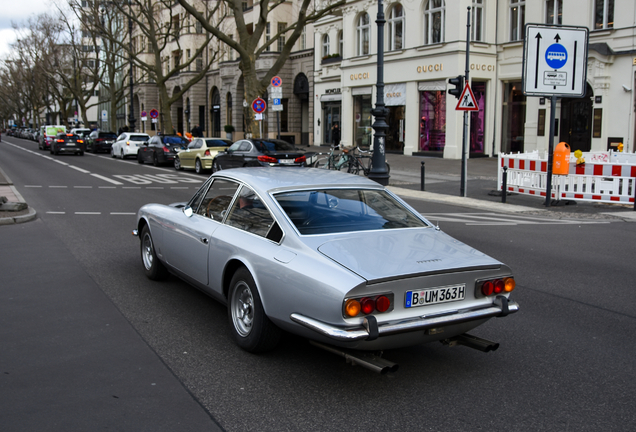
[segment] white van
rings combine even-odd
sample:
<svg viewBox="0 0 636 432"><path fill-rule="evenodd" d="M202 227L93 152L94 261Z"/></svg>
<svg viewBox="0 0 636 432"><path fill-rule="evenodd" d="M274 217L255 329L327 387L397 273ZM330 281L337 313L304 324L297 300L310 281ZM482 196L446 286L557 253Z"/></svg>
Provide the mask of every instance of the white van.
<svg viewBox="0 0 636 432"><path fill-rule="evenodd" d="M50 150L51 142L59 132L66 133L66 125L47 125L42 127L42 133L38 144L38 148L44 150Z"/></svg>

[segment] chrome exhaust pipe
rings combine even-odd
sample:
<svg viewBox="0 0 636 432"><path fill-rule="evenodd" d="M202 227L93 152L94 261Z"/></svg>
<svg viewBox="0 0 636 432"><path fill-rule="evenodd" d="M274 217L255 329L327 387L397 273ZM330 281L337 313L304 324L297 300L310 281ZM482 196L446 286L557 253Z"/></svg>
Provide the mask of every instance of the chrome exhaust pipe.
<svg viewBox="0 0 636 432"><path fill-rule="evenodd" d="M468 334L463 334L458 336L441 341L444 344L450 346L461 345L476 349L483 352L488 352L497 350L499 347L499 343L494 342Z"/></svg>
<svg viewBox="0 0 636 432"><path fill-rule="evenodd" d="M355 353L348 352L343 349L338 348L322 344L314 341L310 341L311 344L315 346L345 358L346 362L354 366L358 365L383 375L392 372L396 372L400 368L398 364L389 361L371 353L368 354L364 353Z"/></svg>

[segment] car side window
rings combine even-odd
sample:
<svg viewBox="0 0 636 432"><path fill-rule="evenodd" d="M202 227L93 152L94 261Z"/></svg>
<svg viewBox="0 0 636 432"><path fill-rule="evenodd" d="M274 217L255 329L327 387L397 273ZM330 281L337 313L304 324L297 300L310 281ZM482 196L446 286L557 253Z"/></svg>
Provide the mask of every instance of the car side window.
<svg viewBox="0 0 636 432"><path fill-rule="evenodd" d="M231 181L220 179L215 179L209 189L205 197L202 201L197 211L197 214L208 217L217 221L222 221L227 212L227 210L238 187L237 183Z"/></svg>
<svg viewBox="0 0 636 432"><path fill-rule="evenodd" d="M251 146L249 142L245 141L243 142L242 142L238 150L238 151L242 151L247 152L250 150Z"/></svg>
<svg viewBox="0 0 636 432"><path fill-rule="evenodd" d="M228 148L228 152L230 152L237 151L239 148L241 144L241 142L240 141L233 144Z"/></svg>
<svg viewBox="0 0 636 432"><path fill-rule="evenodd" d="M274 223L274 219L259 197L255 194L253 190L246 186L243 186L240 191L227 217L226 222L229 225L260 236L266 237L270 229Z"/></svg>

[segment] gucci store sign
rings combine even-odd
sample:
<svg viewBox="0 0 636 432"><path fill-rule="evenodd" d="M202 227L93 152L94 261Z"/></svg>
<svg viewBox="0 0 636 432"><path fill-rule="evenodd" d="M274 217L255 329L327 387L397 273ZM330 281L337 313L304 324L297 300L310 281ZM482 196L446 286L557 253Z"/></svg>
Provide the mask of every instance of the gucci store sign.
<svg viewBox="0 0 636 432"><path fill-rule="evenodd" d="M389 84L385 85L384 93L385 103L386 106L401 106L406 105L406 86L405 82L400 84Z"/></svg>

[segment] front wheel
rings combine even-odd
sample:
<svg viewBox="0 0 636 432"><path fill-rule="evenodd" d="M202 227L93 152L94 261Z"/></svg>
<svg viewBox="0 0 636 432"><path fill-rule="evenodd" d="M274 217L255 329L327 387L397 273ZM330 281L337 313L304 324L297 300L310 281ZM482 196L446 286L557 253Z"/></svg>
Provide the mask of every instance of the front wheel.
<svg viewBox="0 0 636 432"><path fill-rule="evenodd" d="M213 162L212 169L213 172L217 172L222 170L222 168L218 161L214 160Z"/></svg>
<svg viewBox="0 0 636 432"><path fill-rule="evenodd" d="M174 160L174 169L178 171L183 169L180 163L180 159L177 157L175 157Z"/></svg>
<svg viewBox="0 0 636 432"><path fill-rule="evenodd" d="M137 161L139 164L143 164L144 162L141 154L139 152L137 155Z"/></svg>
<svg viewBox="0 0 636 432"><path fill-rule="evenodd" d="M316 168L321 169L332 169L332 166L331 159L327 157L319 159L312 165Z"/></svg>
<svg viewBox="0 0 636 432"><path fill-rule="evenodd" d="M116 157L115 150L114 148L111 148L111 158L115 158Z"/></svg>
<svg viewBox="0 0 636 432"><path fill-rule="evenodd" d="M228 317L234 339L238 346L249 352L255 353L269 351L276 346L280 338L281 330L273 324L265 314L253 277L247 269L242 267L234 274L230 286L228 301Z"/></svg>
<svg viewBox="0 0 636 432"><path fill-rule="evenodd" d="M166 268L159 260L156 255L152 238L149 228L146 226L142 229L141 240L141 256L145 274L150 280L162 280L168 277L168 272Z"/></svg>

